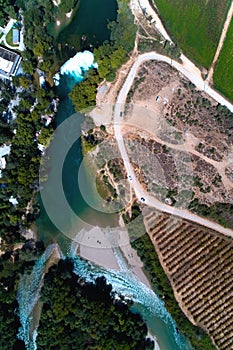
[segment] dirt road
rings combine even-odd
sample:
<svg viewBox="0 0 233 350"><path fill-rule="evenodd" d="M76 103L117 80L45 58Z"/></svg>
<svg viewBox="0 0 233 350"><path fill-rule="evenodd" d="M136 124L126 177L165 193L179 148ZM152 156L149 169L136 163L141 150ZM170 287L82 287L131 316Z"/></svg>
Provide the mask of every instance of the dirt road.
<svg viewBox="0 0 233 350"><path fill-rule="evenodd" d="M151 52L139 56L133 65L122 88L121 89L117 99L114 112L114 125L115 135L127 174L131 176L131 183L135 191L137 198L142 202L150 206L162 211L187 219L212 229L216 230L221 233L233 237L233 230L225 228L218 224L194 214L187 210L184 210L164 204L144 191L137 179L132 166L130 163L124 142L121 132L121 125L122 127L121 118L122 118L121 114L126 98L140 65L145 61L152 60L162 61L171 64L195 84L199 89L203 90L204 81L198 74L194 74L194 72L189 70L190 62L186 65L173 61L172 63L170 58L155 53L155 52ZM226 105L233 112L233 106L214 90L208 87L208 92L206 91L209 95L220 103Z"/></svg>
<svg viewBox="0 0 233 350"><path fill-rule="evenodd" d="M233 0L232 2L230 8L228 12L227 17L224 24L220 39L215 55L212 63L206 80L211 84L213 83L212 79L216 62L217 62L219 56L225 39L233 14Z"/></svg>
<svg viewBox="0 0 233 350"><path fill-rule="evenodd" d="M174 61L174 67L180 71L192 82L201 90L203 90L206 92L218 102L227 106L233 113L233 105L230 103L219 94L211 88L208 84L209 79L205 80L202 79L201 72L198 67L193 64L183 53L180 57L183 63L182 68ZM155 22L155 25L159 33L167 40L172 41L166 30L163 25L158 15L151 6L148 0L131 0L131 7L134 14L136 9L140 9L142 13L152 17ZM221 50L220 43L224 40L225 36L224 34L228 27L233 10L233 1L227 16L222 33L219 44L219 50ZM171 62L171 58L170 60L169 64ZM217 56L217 50L216 53Z"/></svg>

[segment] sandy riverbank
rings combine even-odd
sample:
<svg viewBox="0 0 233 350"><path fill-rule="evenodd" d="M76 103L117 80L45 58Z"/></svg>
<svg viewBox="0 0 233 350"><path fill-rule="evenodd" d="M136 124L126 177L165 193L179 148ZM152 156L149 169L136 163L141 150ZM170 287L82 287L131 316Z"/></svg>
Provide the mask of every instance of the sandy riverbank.
<svg viewBox="0 0 233 350"><path fill-rule="evenodd" d="M98 227L92 227L94 228L87 232L82 232L76 237L78 244L78 252L81 257L87 260L89 260L99 265L109 269L121 270L121 267L118 262L114 248L115 247L119 248L121 252L122 252L128 268L137 278L147 286L151 289L151 286L143 270L143 265L135 250L131 246L129 240L128 234L126 228L122 227L116 230L118 232L113 232L115 241L114 243L108 236L108 232Z"/></svg>

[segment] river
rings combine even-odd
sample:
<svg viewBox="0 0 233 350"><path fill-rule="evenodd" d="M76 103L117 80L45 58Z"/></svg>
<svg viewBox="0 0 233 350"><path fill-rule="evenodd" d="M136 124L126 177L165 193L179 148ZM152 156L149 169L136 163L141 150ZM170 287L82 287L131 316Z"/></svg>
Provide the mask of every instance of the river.
<svg viewBox="0 0 233 350"><path fill-rule="evenodd" d="M151 332L157 339L161 350L189 350L190 348L186 341L182 339L176 328L175 324L165 307L163 301L158 298L156 294L141 282L131 273L124 271L118 271L105 269L94 264L87 263L83 261L78 257L73 256L76 271L88 280L92 279L100 275L104 275L107 281L113 285L113 289L126 296L131 297L134 301L133 311L141 313L147 322ZM85 34L86 38L85 44L97 46L109 38L110 33L107 27L108 20L116 18L116 4L115 0L80 0L79 7L74 12L69 24L58 33L57 40L65 43L69 37L75 34L77 38ZM108 226L112 227L118 225L118 219L116 215L102 213L91 208L84 200L81 194L77 179L82 157L80 137L71 147L64 163L62 180L66 198L75 214L79 216L82 220L91 224L104 227ZM49 248L51 243L58 243L65 255L69 255L72 240L61 232L51 221L45 210L41 204L41 213L39 218L36 222L37 228L38 239L42 239ZM31 300L34 306L36 297L38 299L38 291L34 285L41 285L37 276L42 275L44 268L44 256L42 259L36 266L31 276L24 288L21 288L19 294L20 314L23 325L21 332L22 338L28 341L28 328L27 317L30 317L31 309L26 308L27 314L24 313L24 300ZM73 107L68 95L74 84L81 80L72 74L62 74L59 84L55 89L60 99L60 103L56 117L56 125L58 126L70 116L74 113ZM85 167L82 170L87 183L87 187L92 188L90 175ZM67 134L65 133L60 136L60 146L65 145ZM54 199L54 207L59 208L56 196L56 191L50 194ZM77 114L77 122L79 129L84 117ZM63 218L67 225L67 230L69 230L70 218ZM51 169L50 177L55 180L56 173ZM28 350L35 349L34 345L29 345ZM120 260L124 259L123 256L118 256ZM30 284L37 278L32 287ZM38 269L42 270L38 275ZM23 334L23 328L25 328L25 334ZM33 339L32 344L36 343ZM92 198L93 202L96 198Z"/></svg>
<svg viewBox="0 0 233 350"><path fill-rule="evenodd" d="M105 40L109 40L110 36L110 31L107 27L109 22L116 20L117 12L117 0L103 0L99 1L93 0L80 0L77 6L74 10L70 18L67 18L64 14L60 19L59 17L60 23L59 27L56 23L50 25L50 31L56 38L57 43L67 44L82 50L101 45Z"/></svg>

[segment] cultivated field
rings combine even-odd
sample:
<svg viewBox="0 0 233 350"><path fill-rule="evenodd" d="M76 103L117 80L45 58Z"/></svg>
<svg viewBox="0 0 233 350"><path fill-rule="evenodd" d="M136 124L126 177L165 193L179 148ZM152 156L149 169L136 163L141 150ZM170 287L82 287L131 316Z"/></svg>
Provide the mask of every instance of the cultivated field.
<svg viewBox="0 0 233 350"><path fill-rule="evenodd" d="M214 84L216 88L232 101L233 101L233 83L232 85L233 79L233 19L230 24L226 38L224 42L223 47L218 60L216 66L213 79L214 79Z"/></svg>
<svg viewBox="0 0 233 350"><path fill-rule="evenodd" d="M188 56L199 64L207 68L210 66L217 48L227 11L231 2L230 0L213 0L209 1L203 0L169 0L156 0L155 3L158 9L162 19L167 29L179 45Z"/></svg>
<svg viewBox="0 0 233 350"><path fill-rule="evenodd" d="M232 240L222 236L215 232L189 222L172 217L167 214L151 211L145 215L144 220L147 230L152 241L159 256L160 261L172 285L176 298L184 312L194 324L202 327L211 337L218 349L225 350L233 349L233 292L232 288L233 282L233 244Z"/></svg>

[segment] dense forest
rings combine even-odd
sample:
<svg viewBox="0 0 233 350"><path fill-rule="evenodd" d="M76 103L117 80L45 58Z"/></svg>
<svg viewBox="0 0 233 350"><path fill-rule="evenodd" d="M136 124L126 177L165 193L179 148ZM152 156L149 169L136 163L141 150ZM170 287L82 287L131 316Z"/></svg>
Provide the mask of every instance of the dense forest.
<svg viewBox="0 0 233 350"><path fill-rule="evenodd" d="M17 13L19 9L16 5L16 1L14 0L0 0L0 10L1 8L0 15L0 26L3 27L5 26L10 18L16 19L17 17Z"/></svg>
<svg viewBox="0 0 233 350"><path fill-rule="evenodd" d="M14 106L13 112L18 118L11 120L11 112L2 112L0 119L0 130L3 131L1 139L1 144L6 143L11 145L10 155L6 156L6 167L2 172L2 176L0 179L0 194L1 202L0 225L0 233L3 240L2 245L10 245L22 240L20 233L24 231L23 227L29 227L36 217L38 212L38 206L31 201L38 189L38 184L39 168L41 157L41 152L38 146L39 144L46 145L53 130L52 126L47 124L45 115L53 115L54 110L53 103L54 94L52 90L46 91L38 85L34 84L30 76L14 77L14 84L13 88L8 82L1 83L3 88L1 95L8 105L12 97L18 99L18 103ZM16 207L8 201L11 196L17 200L18 204Z"/></svg>
<svg viewBox="0 0 233 350"><path fill-rule="evenodd" d="M42 350L57 349L113 349L122 350L133 349L144 350L154 349L154 343L147 337L147 327L141 316L130 311L131 302L125 301L123 297L118 297L113 293L111 285L107 284L104 278L97 278L95 283L87 283L73 272L73 261L66 259L51 267L44 278L44 283L41 293L41 299L43 307L38 331L37 348ZM43 243L29 240L19 249L5 253L0 258L0 299L1 303L0 316L0 350L26 350L25 345L17 336L20 325L18 313L17 291L21 274L30 273L36 261L40 256L44 249Z"/></svg>
<svg viewBox="0 0 233 350"><path fill-rule="evenodd" d="M53 45L53 38L47 31L46 27L54 18L56 11L66 11L68 5L73 6L77 1L62 1L58 10L50 1L36 0L32 2L19 0L15 3L23 10L25 30L24 37L26 48L22 53L22 66L24 73L13 78L12 82L8 81L0 81L0 96L1 100L0 115L0 147L4 144L11 145L11 153L6 157L6 169L2 170L2 176L0 180L0 195L1 201L0 226L1 246L4 250L12 247L15 243L26 240L21 236L37 217L39 212L39 207L35 200L38 187L39 167L42 153L38 145L47 146L54 127L53 122L49 124L48 120L53 119L56 107L55 94L52 86L47 82L41 87L39 83L39 78L42 74L51 84L52 71L49 69L58 64L59 59L56 59L57 49ZM9 202L11 196L17 200L18 205L16 206ZM8 0L3 5L7 6Z"/></svg>
<svg viewBox="0 0 233 350"><path fill-rule="evenodd" d="M43 305L42 313L38 330L37 346L38 350L63 349L100 349L111 350L115 349L120 350L134 349L141 350L154 348L153 341L146 339L147 331L146 325L139 314L132 313L129 308L130 303L126 303L123 297L115 298L111 285L107 284L104 277L97 278L95 283L88 283L83 280L73 272L73 262L68 259L59 261L58 265L51 267L45 277L41 298Z"/></svg>

